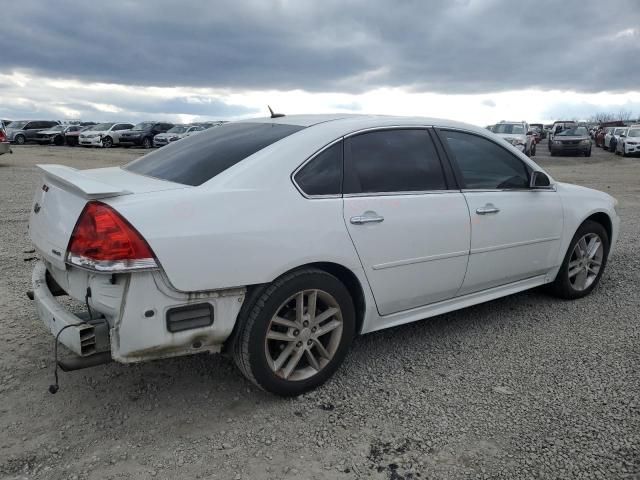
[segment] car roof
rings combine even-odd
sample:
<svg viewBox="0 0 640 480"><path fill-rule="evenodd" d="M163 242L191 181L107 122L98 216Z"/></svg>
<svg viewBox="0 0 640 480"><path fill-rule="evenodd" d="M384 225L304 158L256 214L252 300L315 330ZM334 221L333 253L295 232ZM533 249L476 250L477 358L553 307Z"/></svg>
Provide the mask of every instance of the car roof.
<svg viewBox="0 0 640 480"><path fill-rule="evenodd" d="M335 128L343 128L347 131L354 131L369 128L392 126L431 126L459 128L476 131L486 130L477 126L455 121L430 117L377 115L361 114L315 114L313 115L290 115L274 118L266 117L241 120L240 123L266 123L290 125L305 127L325 126Z"/></svg>

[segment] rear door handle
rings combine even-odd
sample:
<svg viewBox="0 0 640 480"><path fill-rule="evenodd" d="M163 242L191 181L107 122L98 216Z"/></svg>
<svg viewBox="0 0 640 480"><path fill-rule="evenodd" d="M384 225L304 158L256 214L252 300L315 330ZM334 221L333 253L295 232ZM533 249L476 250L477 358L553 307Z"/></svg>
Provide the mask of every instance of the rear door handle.
<svg viewBox="0 0 640 480"><path fill-rule="evenodd" d="M384 217L379 215L374 212L365 212L363 215L351 217L350 219L350 223L355 225L359 225L371 223L379 223L384 221Z"/></svg>
<svg viewBox="0 0 640 480"><path fill-rule="evenodd" d="M480 215L493 214L500 212L500 209L498 208L494 205L490 203L488 204L487 204L483 207L479 207L476 211L476 213Z"/></svg>

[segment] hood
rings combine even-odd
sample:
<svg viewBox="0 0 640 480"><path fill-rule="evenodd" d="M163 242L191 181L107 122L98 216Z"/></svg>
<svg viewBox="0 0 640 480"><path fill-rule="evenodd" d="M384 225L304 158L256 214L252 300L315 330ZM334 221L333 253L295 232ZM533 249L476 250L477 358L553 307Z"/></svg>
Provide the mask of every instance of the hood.
<svg viewBox="0 0 640 480"><path fill-rule="evenodd" d="M585 135L572 136L566 135L556 135L553 139L559 141L568 140L572 141L579 140L590 140L589 136Z"/></svg>
<svg viewBox="0 0 640 480"><path fill-rule="evenodd" d="M526 137L526 135L522 134L517 134L499 133L495 133L495 135L505 139L525 139Z"/></svg>

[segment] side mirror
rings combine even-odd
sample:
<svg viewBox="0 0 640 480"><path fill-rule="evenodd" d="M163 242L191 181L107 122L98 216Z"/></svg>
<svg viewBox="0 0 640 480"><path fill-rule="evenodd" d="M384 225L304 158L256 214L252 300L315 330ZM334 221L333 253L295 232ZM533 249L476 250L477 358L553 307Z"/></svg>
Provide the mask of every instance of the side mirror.
<svg viewBox="0 0 640 480"><path fill-rule="evenodd" d="M626 137L626 134L622 133L623 134L620 134L621 139L622 138Z"/></svg>
<svg viewBox="0 0 640 480"><path fill-rule="evenodd" d="M551 183L549 178L544 172L538 171L534 171L531 176L530 185L529 185L531 189L547 189L551 188Z"/></svg>

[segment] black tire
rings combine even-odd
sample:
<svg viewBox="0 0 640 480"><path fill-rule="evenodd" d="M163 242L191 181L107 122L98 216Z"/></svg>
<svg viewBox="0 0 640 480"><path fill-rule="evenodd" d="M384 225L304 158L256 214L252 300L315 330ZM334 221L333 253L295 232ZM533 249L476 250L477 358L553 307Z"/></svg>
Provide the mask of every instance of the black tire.
<svg viewBox="0 0 640 480"><path fill-rule="evenodd" d="M549 285L549 291L554 295L563 299L576 299L581 298L587 295L597 286L606 267L610 244L608 235L604 227L599 223L587 219L577 230L570 243L561 267L554 282ZM585 290L576 290L571 283L569 277L569 264L576 244L585 234L594 233L600 237L603 245L603 256L600 268L594 281Z"/></svg>
<svg viewBox="0 0 640 480"><path fill-rule="evenodd" d="M532 146L531 157L532 155L532 157L536 155L536 151L537 147L535 143Z"/></svg>
<svg viewBox="0 0 640 480"><path fill-rule="evenodd" d="M102 144L103 148L111 148L113 145L113 141L111 137L109 136L107 136L102 139Z"/></svg>
<svg viewBox="0 0 640 480"><path fill-rule="evenodd" d="M557 154L556 152L552 151L550 151L550 156L556 156Z"/></svg>
<svg viewBox="0 0 640 480"><path fill-rule="evenodd" d="M61 136L59 135L54 138L54 145L59 146L63 146L64 144L64 138Z"/></svg>
<svg viewBox="0 0 640 480"><path fill-rule="evenodd" d="M591 149L590 149L586 151L585 150L584 156L587 157L591 157Z"/></svg>
<svg viewBox="0 0 640 480"><path fill-rule="evenodd" d="M627 157L629 155L626 152L626 148L624 144L622 147L622 155L623 157Z"/></svg>
<svg viewBox="0 0 640 480"><path fill-rule="evenodd" d="M149 137L145 137L143 140L142 146L146 149L150 149L152 146L152 141Z"/></svg>
<svg viewBox="0 0 640 480"><path fill-rule="evenodd" d="M334 276L324 271L315 269L302 269L283 275L254 295L249 295L238 317L238 329L234 336L231 348L234 362L246 378L264 390L282 396L296 396L319 386L329 379L341 364L346 356L351 342L355 334L355 311L352 298L344 285ZM298 292L312 289L317 289L327 293L335 299L341 311L343 324L342 333L334 355L320 371L307 378L299 380L287 380L275 373L269 365L265 345L266 337L272 318L289 298Z"/></svg>
<svg viewBox="0 0 640 480"><path fill-rule="evenodd" d="M20 134L15 136L14 140L17 145L23 145L26 143L26 139L24 135L23 135Z"/></svg>

